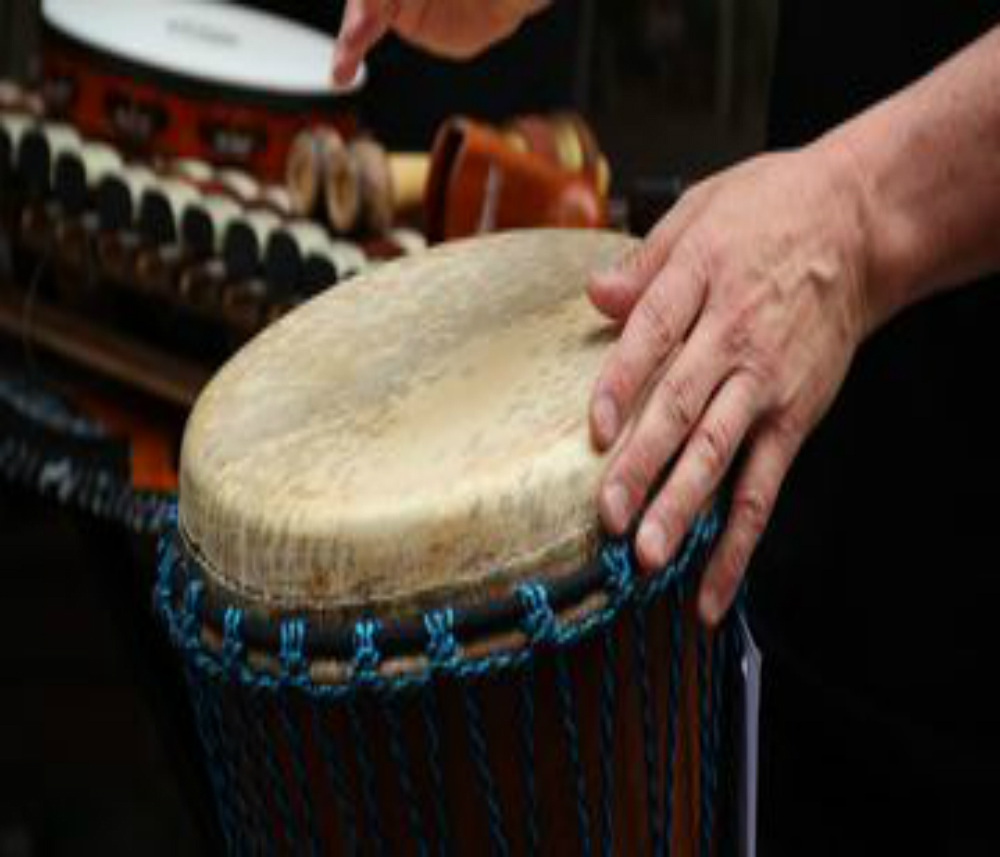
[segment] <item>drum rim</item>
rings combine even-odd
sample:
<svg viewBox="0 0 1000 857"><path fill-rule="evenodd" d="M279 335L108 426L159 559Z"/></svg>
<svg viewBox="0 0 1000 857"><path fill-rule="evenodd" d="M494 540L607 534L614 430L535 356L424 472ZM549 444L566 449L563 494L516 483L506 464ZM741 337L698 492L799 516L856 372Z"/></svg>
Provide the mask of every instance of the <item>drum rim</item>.
<svg viewBox="0 0 1000 857"><path fill-rule="evenodd" d="M648 576L638 573L632 535L604 542L592 558L575 573L544 581L542 568L532 583L521 583L494 604L416 610L402 617L368 614L352 621L339 618L337 627L322 623L324 614L290 610L269 616L262 605L250 604L209 577L188 544L175 519L161 533L154 606L178 649L195 654L203 666L232 675L244 684L270 690L291 683L319 696L343 694L360 685L389 690L421 685L442 671L484 673L518 664L540 641L565 646L612 620L627 603L652 601L672 587L685 586L700 569L719 532L722 514L718 502L696 520L674 558L661 570ZM552 628L527 631L525 625L532 608L525 596L540 597L543 612L555 623ZM444 623L454 657L443 661L434 654L435 636L432 625ZM313 679L309 667L321 664L339 667L343 675L333 679ZM373 663L361 663L366 646L376 653ZM245 657L248 650L264 660L252 665ZM511 635L519 635L523 640L511 642Z"/></svg>

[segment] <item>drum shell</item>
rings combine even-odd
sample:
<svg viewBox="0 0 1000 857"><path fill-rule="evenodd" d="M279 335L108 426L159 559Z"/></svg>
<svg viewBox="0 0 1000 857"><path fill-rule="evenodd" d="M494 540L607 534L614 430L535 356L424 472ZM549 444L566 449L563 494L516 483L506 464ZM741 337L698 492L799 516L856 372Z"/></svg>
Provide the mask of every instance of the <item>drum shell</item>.
<svg viewBox="0 0 1000 857"><path fill-rule="evenodd" d="M237 677L189 664L189 674L206 748L221 789L220 815L237 852L276 846L280 853L298 853L312 841L323 854L353 853L351 842L361 843L360 853L378 852L371 844L380 839L386 854L417 854L427 845L434 854L442 843L438 811L444 807L446 838L453 853L490 853L500 829L510 853L583 853L577 787L577 758L582 774L587 836L591 847L607 838L611 854L661 854L662 838L669 837L671 854L694 855L716 847L729 815L733 787L729 713L711 710L731 696L733 658L722 655L732 644L732 623L712 637L697 622L692 586L670 590L647 604L640 600L626 605L609 624L565 647L540 644L517 666L458 677L452 674L399 690L362 690L327 699L289 684L262 690ZM472 659L525 644L516 632L469 648L463 655ZM244 652L245 662L273 678L283 670L270 656ZM477 755L477 721L494 793L488 800ZM525 752L525 687L530 698L533 753ZM233 651L217 634L203 637L209 649ZM703 757L706 736L715 736L710 766ZM535 820L537 839L532 849L530 817ZM708 811L709 833L702 832L702 814ZM523 766L530 759L531 788ZM437 782L432 757L437 759L441 779ZM724 689L716 695L708 690L717 683ZM612 784L605 803L605 782Z"/></svg>

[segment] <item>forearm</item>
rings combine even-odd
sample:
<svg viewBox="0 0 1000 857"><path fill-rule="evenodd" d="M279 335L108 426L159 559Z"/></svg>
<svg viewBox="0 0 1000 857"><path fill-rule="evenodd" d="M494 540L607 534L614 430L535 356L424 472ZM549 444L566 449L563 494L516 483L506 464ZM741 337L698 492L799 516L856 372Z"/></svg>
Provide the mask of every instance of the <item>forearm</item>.
<svg viewBox="0 0 1000 857"><path fill-rule="evenodd" d="M854 183L858 222L863 236L869 326L873 328L900 309L937 290L957 285L1000 266L1000 28L996 28L926 77L822 138L816 145L845 168L845 181Z"/></svg>

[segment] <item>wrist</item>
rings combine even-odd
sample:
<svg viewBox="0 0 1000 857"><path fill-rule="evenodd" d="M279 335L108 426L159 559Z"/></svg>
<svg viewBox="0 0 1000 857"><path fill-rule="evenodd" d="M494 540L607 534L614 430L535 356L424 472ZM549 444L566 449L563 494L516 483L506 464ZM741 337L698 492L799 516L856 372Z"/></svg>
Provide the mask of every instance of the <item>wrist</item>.
<svg viewBox="0 0 1000 857"><path fill-rule="evenodd" d="M877 253L874 246L876 238L876 207L874 193L866 166L849 140L834 132L820 138L807 148L829 188L833 214L830 224L834 229L835 239L843 266L845 286L849 293L848 308L858 342L862 341L892 313L879 284L882 280L876 263Z"/></svg>

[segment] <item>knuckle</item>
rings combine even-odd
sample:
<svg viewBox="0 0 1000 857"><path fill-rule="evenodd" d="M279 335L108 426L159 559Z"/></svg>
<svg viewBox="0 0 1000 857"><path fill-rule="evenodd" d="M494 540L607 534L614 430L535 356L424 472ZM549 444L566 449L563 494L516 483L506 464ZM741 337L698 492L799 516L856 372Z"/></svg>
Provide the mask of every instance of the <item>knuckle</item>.
<svg viewBox="0 0 1000 857"><path fill-rule="evenodd" d="M685 523L690 517L683 497L677 495L676 490L668 493L665 489L658 496L648 510L647 515L658 523L670 545L674 546L682 539L687 528Z"/></svg>
<svg viewBox="0 0 1000 857"><path fill-rule="evenodd" d="M710 225L703 225L700 229L692 231L689 237L679 245L676 254L677 263L683 266L688 271L689 275L704 283L710 283L714 279L713 274L720 269L721 262L724 257L724 248L715 237Z"/></svg>
<svg viewBox="0 0 1000 857"><path fill-rule="evenodd" d="M631 387L630 380L630 373L626 370L620 353L616 353L608 363L595 393L596 398L607 394L621 409L628 401Z"/></svg>
<svg viewBox="0 0 1000 857"><path fill-rule="evenodd" d="M776 441L786 454L791 454L798 446L802 438L806 433L805 420L793 410L789 409L779 414L771 423L771 430Z"/></svg>
<svg viewBox="0 0 1000 857"><path fill-rule="evenodd" d="M667 423L685 432L693 424L698 415L697 405L694 390L691 380L684 376L679 377L668 375L661 382L656 395L657 401L657 411Z"/></svg>
<svg viewBox="0 0 1000 857"><path fill-rule="evenodd" d="M738 358L746 356L753 350L754 342L754 320L746 309L739 309L723 324L720 337L720 346L723 354L730 358Z"/></svg>
<svg viewBox="0 0 1000 857"><path fill-rule="evenodd" d="M640 499L644 498L649 488L656 478L662 465L652 444L637 438L622 457L621 463L618 471L618 476L627 487L632 496Z"/></svg>
<svg viewBox="0 0 1000 857"><path fill-rule="evenodd" d="M713 474L718 474L724 471L731 457L732 451L732 441L729 432L726 427L719 423L701 426L692 437L692 443L702 465L707 472Z"/></svg>
<svg viewBox="0 0 1000 857"><path fill-rule="evenodd" d="M719 560L716 572L716 579L726 596L727 600L735 593L742 579L749 560L748 548L742 543L733 543L728 546Z"/></svg>
<svg viewBox="0 0 1000 857"><path fill-rule="evenodd" d="M678 333L675 322L659 289L651 289L648 295L640 302L638 310L643 328L653 340L654 344L662 350L668 349L677 341Z"/></svg>
<svg viewBox="0 0 1000 857"><path fill-rule="evenodd" d="M739 492L734 496L732 506L732 513L735 524L751 539L756 540L763 532L770 516L772 502L760 489L750 488Z"/></svg>
<svg viewBox="0 0 1000 857"><path fill-rule="evenodd" d="M646 270L650 267L653 254L650 244L652 239L647 239L627 251L622 258L618 266L618 272L623 275L631 275Z"/></svg>

